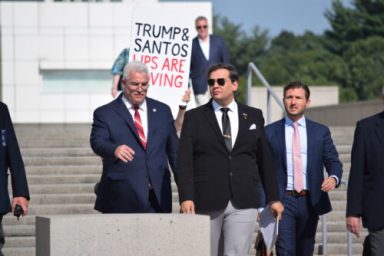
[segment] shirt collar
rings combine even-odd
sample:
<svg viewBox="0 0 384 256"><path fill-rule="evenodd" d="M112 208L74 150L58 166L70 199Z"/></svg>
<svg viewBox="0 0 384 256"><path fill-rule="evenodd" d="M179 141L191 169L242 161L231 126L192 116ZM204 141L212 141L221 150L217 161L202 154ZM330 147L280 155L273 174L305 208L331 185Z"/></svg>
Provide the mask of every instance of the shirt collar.
<svg viewBox="0 0 384 256"><path fill-rule="evenodd" d="M236 112L238 108L237 104L235 100L234 100L226 107L229 108L229 111L234 112ZM223 106L219 105L215 100L212 100L212 106L215 112L220 110Z"/></svg>
<svg viewBox="0 0 384 256"><path fill-rule="evenodd" d="M124 103L127 107L129 109L133 109L134 107L134 105L126 98L124 94L123 93L122 99ZM140 104L138 105L140 110L146 111L147 107L145 98L144 101Z"/></svg>
<svg viewBox="0 0 384 256"><path fill-rule="evenodd" d="M306 121L305 116L302 116L297 122L299 126L301 126L305 128L306 126ZM287 116L285 118L285 125L288 126L292 126L293 121Z"/></svg>

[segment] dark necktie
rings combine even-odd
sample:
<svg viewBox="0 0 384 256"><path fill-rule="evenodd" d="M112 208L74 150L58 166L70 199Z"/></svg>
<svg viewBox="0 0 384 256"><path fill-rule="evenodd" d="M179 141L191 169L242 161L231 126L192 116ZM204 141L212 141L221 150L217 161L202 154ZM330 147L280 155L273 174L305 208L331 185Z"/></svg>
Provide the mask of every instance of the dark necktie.
<svg viewBox="0 0 384 256"><path fill-rule="evenodd" d="M138 135L139 135L140 141L144 148L145 150L147 145L147 140L146 140L143 127L140 116L139 111L138 113L139 106L135 105L134 108L134 123L136 127Z"/></svg>
<svg viewBox="0 0 384 256"><path fill-rule="evenodd" d="M222 111L222 125L223 135L225 142L226 147L229 153L232 149L231 128L230 121L228 114L229 108L223 108L219 109Z"/></svg>

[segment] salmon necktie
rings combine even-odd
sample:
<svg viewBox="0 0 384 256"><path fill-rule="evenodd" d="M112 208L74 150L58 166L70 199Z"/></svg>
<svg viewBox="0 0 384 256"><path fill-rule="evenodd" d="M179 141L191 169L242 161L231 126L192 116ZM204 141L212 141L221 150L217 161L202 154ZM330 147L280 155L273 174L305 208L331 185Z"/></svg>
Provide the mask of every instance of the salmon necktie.
<svg viewBox="0 0 384 256"><path fill-rule="evenodd" d="M300 145L300 136L297 122L293 122L292 125L294 129L292 141L293 146L292 147L293 164L294 180L294 188L297 192L301 192L303 189L303 178L302 163Z"/></svg>

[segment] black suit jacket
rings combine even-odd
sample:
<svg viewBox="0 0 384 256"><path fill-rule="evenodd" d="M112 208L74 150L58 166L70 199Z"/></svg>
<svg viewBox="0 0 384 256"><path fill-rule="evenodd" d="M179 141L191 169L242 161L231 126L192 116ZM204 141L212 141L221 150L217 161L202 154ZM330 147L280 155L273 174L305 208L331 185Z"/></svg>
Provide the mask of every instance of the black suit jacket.
<svg viewBox="0 0 384 256"><path fill-rule="evenodd" d="M361 216L364 226L370 230L379 230L384 228L384 138L384 112L375 115L362 120L357 123L354 138L351 157L351 167L348 185L347 208L347 216Z"/></svg>
<svg viewBox="0 0 384 256"><path fill-rule="evenodd" d="M214 113L211 100L207 104L187 112L184 121L180 139L177 167L177 183L179 191L180 202L187 200L194 200L196 211L211 211L224 209L231 198L238 208L256 208L260 206L259 199L260 179L263 183L267 196L267 202L274 200L279 200L277 187L277 183L270 150L264 130L264 119L260 110L238 103L239 129L236 141L231 152L227 151L223 137Z"/></svg>
<svg viewBox="0 0 384 256"><path fill-rule="evenodd" d="M29 194L24 165L21 155L11 119L7 106L4 103L0 102L0 123L1 135L0 158L0 216L11 211L10 198L8 192L8 175L11 174L11 180L13 193L13 197L26 197L29 201Z"/></svg>

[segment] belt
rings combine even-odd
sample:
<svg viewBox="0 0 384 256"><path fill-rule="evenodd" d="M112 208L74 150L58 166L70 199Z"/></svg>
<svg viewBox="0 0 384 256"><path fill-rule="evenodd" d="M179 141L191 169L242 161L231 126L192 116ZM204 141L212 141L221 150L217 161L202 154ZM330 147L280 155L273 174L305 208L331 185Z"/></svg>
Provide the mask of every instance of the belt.
<svg viewBox="0 0 384 256"><path fill-rule="evenodd" d="M287 190L286 193L287 195L296 197L300 197L309 195L309 191L307 190L303 190L299 192L298 192L294 190Z"/></svg>

